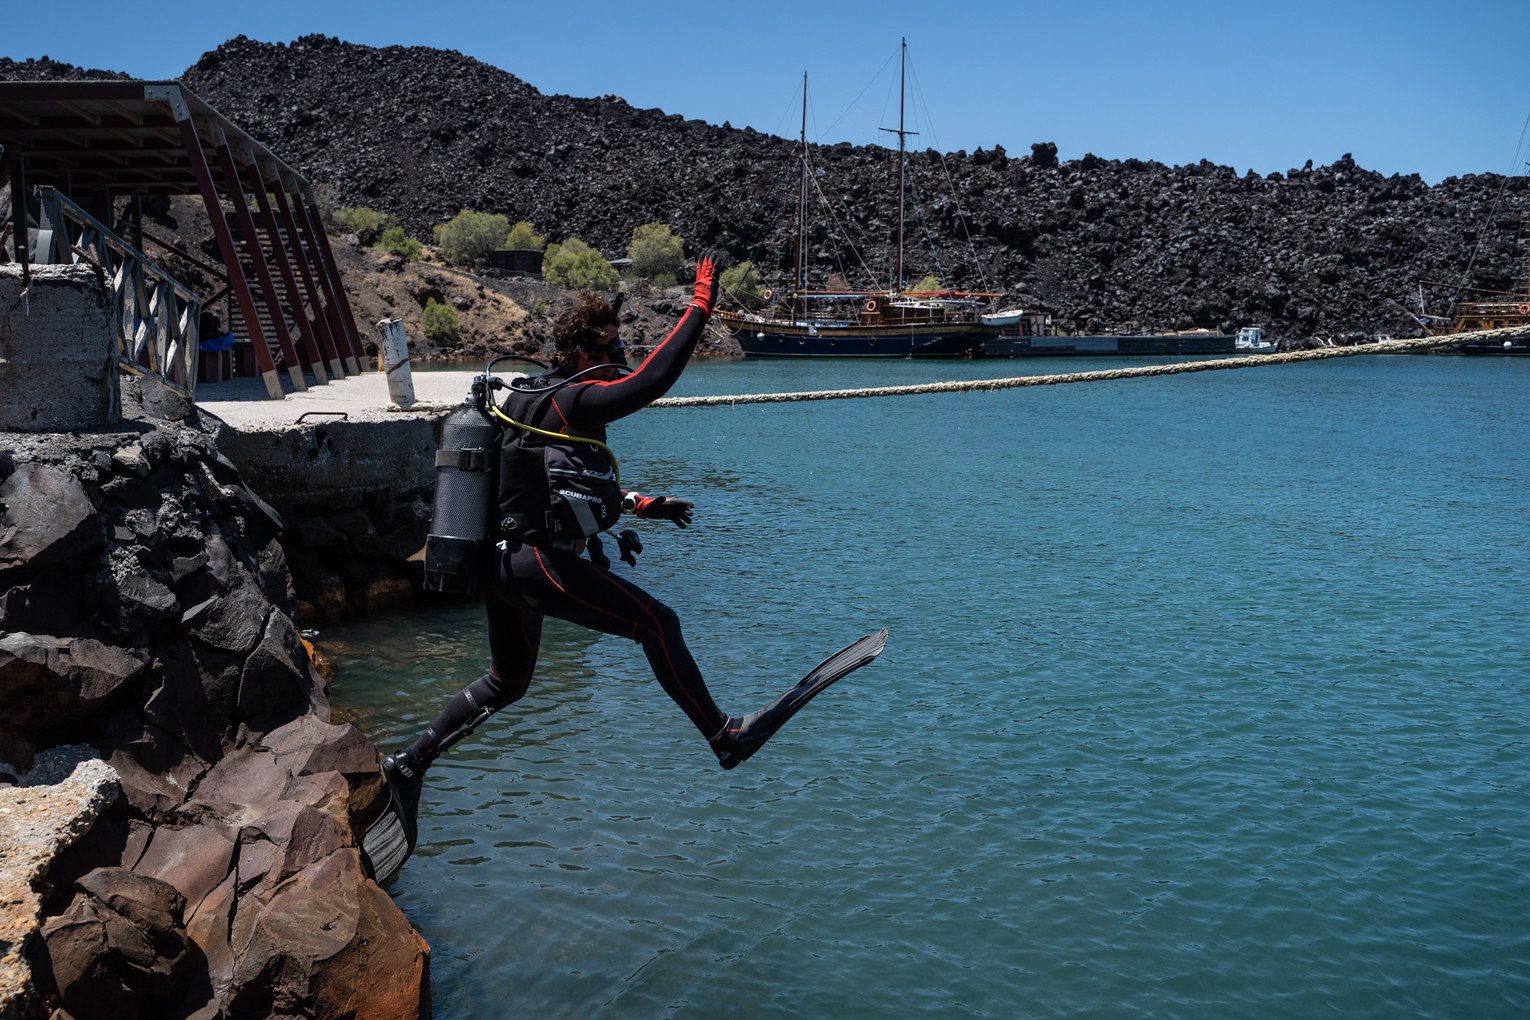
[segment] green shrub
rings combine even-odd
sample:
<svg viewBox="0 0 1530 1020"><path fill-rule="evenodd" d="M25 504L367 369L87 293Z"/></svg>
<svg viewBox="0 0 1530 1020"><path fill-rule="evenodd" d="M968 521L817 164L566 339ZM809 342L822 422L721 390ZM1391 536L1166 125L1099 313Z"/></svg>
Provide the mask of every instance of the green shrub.
<svg viewBox="0 0 1530 1020"><path fill-rule="evenodd" d="M683 241L666 224L654 222L641 225L634 230L628 254L631 259L634 274L658 282L658 277L667 276L673 279L683 261Z"/></svg>
<svg viewBox="0 0 1530 1020"><path fill-rule="evenodd" d="M562 244L552 244L547 247L543 262L543 277L548 282L581 289L610 289L617 285L619 277L614 267L598 252L578 238L571 238Z"/></svg>
<svg viewBox="0 0 1530 1020"><path fill-rule="evenodd" d="M447 261L459 265L470 265L480 262L506 239L509 229L508 217L498 214L484 213L463 209L449 221L435 226L434 235Z"/></svg>
<svg viewBox="0 0 1530 1020"><path fill-rule="evenodd" d="M938 278L932 274L923 277L908 289L915 292L923 292L938 291L943 289Z"/></svg>
<svg viewBox="0 0 1530 1020"><path fill-rule="evenodd" d="M459 319L457 311L451 306L439 302L433 298L429 298L422 312L422 330L426 338L436 342L455 342L459 334Z"/></svg>
<svg viewBox="0 0 1530 1020"><path fill-rule="evenodd" d="M332 215L332 222L341 232L357 234L364 244L373 244L383 232L397 223L396 218L389 214L366 207L348 207L336 209Z"/></svg>
<svg viewBox="0 0 1530 1020"><path fill-rule="evenodd" d="M744 260L724 270L719 281L719 288L723 295L751 309L757 309L765 303L761 285L762 281L760 273L750 260Z"/></svg>
<svg viewBox="0 0 1530 1020"><path fill-rule="evenodd" d="M383 231L376 246L382 250L403 256L407 261L412 262L418 260L423 252L423 247L420 242L407 236L402 228L398 226L392 226Z"/></svg>
<svg viewBox="0 0 1530 1020"><path fill-rule="evenodd" d="M536 233L532 224L523 220L511 227L504 244L505 248L516 250L532 250L543 251L546 247L546 238Z"/></svg>

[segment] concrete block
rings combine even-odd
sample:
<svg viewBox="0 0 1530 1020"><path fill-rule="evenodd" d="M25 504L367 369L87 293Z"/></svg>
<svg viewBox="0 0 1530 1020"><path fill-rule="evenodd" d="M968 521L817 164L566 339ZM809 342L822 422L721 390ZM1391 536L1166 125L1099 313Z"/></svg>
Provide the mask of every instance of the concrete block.
<svg viewBox="0 0 1530 1020"><path fill-rule="evenodd" d="M0 430L54 432L88 429L110 424L120 419L120 399L114 330L106 292L92 268L85 266L33 266L30 286L24 288L18 264L0 265Z"/></svg>
<svg viewBox="0 0 1530 1020"><path fill-rule="evenodd" d="M236 465L243 479L261 496L282 504L296 499L321 500L338 507L381 491L393 495L418 491L434 491L437 439L436 424L427 419L401 416L390 421L312 421L278 430L226 428L218 437L219 450Z"/></svg>

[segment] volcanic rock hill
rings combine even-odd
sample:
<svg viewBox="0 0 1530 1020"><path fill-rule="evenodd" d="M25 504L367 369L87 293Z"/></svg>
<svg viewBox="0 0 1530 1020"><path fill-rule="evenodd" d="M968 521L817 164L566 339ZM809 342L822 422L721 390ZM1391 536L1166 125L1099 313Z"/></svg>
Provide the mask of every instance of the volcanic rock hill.
<svg viewBox="0 0 1530 1020"><path fill-rule="evenodd" d="M1261 323L1282 339L1355 331L1405 332L1409 324L1398 305L1420 279L1457 281L1483 234L1476 285L1507 288L1522 265L1516 244L1526 181L1476 174L1430 186L1415 175L1384 177L1343 158L1331 165L1257 177L1205 162L1177 167L1094 157L1059 163L1052 145L1042 142L1025 158L1011 158L1001 149L910 156L912 192L927 197L909 227L909 278L933 271L946 283L1006 288L1015 299L1041 300L1078 328L1167 328ZM236 38L202 57L184 76L189 86L308 173L334 187L336 202L384 207L420 234L465 206L528 219L555 239L577 234L609 254L624 252L634 226L652 220L667 221L693 246L719 245L778 276L791 259L797 145L792 140L634 108L616 96L586 99L545 95L512 75L454 52L414 47L371 48L312 35L283 46ZM886 149L841 144L811 149L823 183L870 267L886 274L897 215L890 202L892 161ZM812 225L811 252L820 282L844 245L822 216ZM846 252L846 274L853 283L871 284ZM938 261L922 239L927 231L937 241Z"/></svg>
<svg viewBox="0 0 1530 1020"><path fill-rule="evenodd" d="M941 155L929 150L910 154L911 194L920 196L909 226L908 278L934 273L947 284L1008 290L1008 303L1041 302L1074 329L1224 327L1256 323L1287 342L1349 332L1410 333L1411 323L1399 305L1421 280L1456 283L1470 263L1476 287L1517 289L1523 269L1519 227L1528 189L1525 179L1473 174L1429 186L1416 175L1383 177L1345 157L1330 165L1259 177L1205 161L1181 166L1094 157L1059 163L1051 143L1037 143L1027 157L1011 158L1001 147ZM618 97L547 96L512 75L455 52L417 47L372 48L311 35L284 46L237 38L206 54L183 75L189 86L317 181L326 182L335 205L367 205L393 212L418 236L465 206L530 220L554 240L579 235L611 256L625 251L634 226L654 220L670 223L693 248L712 244L759 263L774 281L791 265L797 145L793 140L634 108ZM810 148L845 233L822 214L810 226L811 283L839 269L856 285L875 285L845 243L846 236L884 281L891 263L893 161L887 149L842 144ZM20 64L0 59L0 78L107 76L42 59ZM1449 294L1436 290L1429 310L1443 313Z"/></svg>

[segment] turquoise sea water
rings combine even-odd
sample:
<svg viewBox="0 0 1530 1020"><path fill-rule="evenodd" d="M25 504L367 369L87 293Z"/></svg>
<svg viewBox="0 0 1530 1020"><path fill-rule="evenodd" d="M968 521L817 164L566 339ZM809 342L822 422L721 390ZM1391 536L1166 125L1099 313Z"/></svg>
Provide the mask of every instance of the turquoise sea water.
<svg viewBox="0 0 1530 1020"><path fill-rule="evenodd" d="M1268 1016L1522 1016L1530 1011L1530 441L1530 361L1394 356L1110 384L818 404L647 411L612 429L628 485L696 500L695 528L643 525L648 551L632 578L672 604L723 708L754 709L834 648L879 625L892 628L886 655L823 696L750 763L726 774L650 676L637 646L550 622L532 693L472 736L429 775L419 851L391 890L432 944L436 1011L441 1017L1063 1015ZM332 688L338 711L388 746L411 737L487 663L480 610L467 606L328 629L320 640L341 664ZM696 364L676 393L806 389L1108 367L1085 362Z"/></svg>

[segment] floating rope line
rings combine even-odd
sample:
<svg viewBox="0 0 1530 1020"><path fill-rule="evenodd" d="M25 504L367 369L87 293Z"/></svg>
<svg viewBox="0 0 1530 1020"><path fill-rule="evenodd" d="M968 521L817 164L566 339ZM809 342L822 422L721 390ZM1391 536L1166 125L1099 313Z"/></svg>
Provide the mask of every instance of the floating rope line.
<svg viewBox="0 0 1530 1020"><path fill-rule="evenodd" d="M989 379L959 380L911 385L816 391L662 398L653 402L652 407L692 407L863 398L999 390L1024 387L1107 381L1256 367L1357 356L1431 351L1479 341L1530 339L1530 326L1401 340L1395 340L1345 347L1325 347L1308 350L1096 371Z"/></svg>

